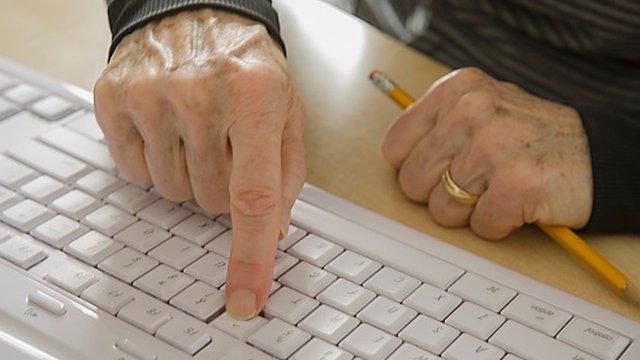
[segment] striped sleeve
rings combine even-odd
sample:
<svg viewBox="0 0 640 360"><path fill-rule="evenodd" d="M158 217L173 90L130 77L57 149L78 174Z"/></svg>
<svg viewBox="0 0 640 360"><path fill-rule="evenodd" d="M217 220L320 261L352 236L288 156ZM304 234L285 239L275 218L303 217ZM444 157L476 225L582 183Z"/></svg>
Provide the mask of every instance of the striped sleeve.
<svg viewBox="0 0 640 360"><path fill-rule="evenodd" d="M175 12L185 10L206 7L216 8L238 13L263 23L272 37L284 48L284 44L280 34L278 16L271 4L271 0L108 0L108 13L112 36L112 41L109 52L109 59L119 42L128 34L149 22Z"/></svg>

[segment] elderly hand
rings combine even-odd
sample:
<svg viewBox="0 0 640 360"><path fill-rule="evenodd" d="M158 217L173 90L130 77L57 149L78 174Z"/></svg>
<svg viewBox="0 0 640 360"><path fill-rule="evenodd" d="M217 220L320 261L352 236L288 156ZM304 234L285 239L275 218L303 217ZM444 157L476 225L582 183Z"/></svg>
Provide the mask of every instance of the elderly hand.
<svg viewBox="0 0 640 360"><path fill-rule="evenodd" d="M304 111L296 92L281 49L262 25L234 14L206 9L179 13L150 24L128 35L117 47L112 59L95 85L95 109L97 119L106 136L108 147L123 178L146 186L153 184L164 197L178 202L194 198L205 211L212 213L232 212L233 241L226 288L227 310L236 317L246 319L256 315L264 305L272 280L272 270L278 237L287 233L291 207L304 182L305 172L302 138Z"/></svg>
<svg viewBox="0 0 640 360"><path fill-rule="evenodd" d="M436 221L445 226L460 226L468 224L480 236L490 239L501 239L523 224L536 222L580 228L589 221L592 204L592 180L588 141L577 112L572 108L533 96L515 85L498 81L477 69L468 68L455 71L436 82L429 91L398 118L387 133L382 146L383 154L399 171L399 184L407 197L419 202L428 202L430 212ZM480 197L475 206L465 205L455 200L444 187L441 177L448 165L453 180L461 189Z"/></svg>

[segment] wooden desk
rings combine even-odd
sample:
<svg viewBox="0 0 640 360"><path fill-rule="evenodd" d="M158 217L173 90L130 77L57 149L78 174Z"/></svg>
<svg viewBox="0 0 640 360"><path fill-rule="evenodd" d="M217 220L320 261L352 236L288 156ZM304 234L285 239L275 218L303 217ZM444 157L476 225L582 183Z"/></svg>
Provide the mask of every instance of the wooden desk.
<svg viewBox="0 0 640 360"><path fill-rule="evenodd" d="M447 72L447 68L400 44L363 23L314 0L276 0L288 49L290 63L307 106L309 118L306 134L306 144L310 183L351 201L529 276L636 320L640 320L640 309L632 307L615 296L554 243L533 227L524 228L501 242L486 242L476 237L467 229L444 229L433 223L426 208L405 199L399 190L394 173L381 156L378 146L385 129L401 111L368 83L367 74L373 68L384 70L417 97L434 81ZM109 38L104 0L55 0L3 0L0 4L0 54L50 75L89 89L104 65ZM585 236L591 244L640 284L640 236Z"/></svg>

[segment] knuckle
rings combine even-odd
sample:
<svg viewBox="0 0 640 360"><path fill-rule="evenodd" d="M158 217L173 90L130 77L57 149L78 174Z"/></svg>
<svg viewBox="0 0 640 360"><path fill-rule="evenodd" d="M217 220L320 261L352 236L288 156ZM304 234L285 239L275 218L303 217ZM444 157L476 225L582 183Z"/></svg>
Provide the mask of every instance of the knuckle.
<svg viewBox="0 0 640 360"><path fill-rule="evenodd" d="M488 111L492 111L496 108L497 102L495 91L491 88L487 86L482 86L469 92L462 96L455 106L456 109L461 112L473 114L484 113Z"/></svg>
<svg viewBox="0 0 640 360"><path fill-rule="evenodd" d="M405 195L410 199L414 201L420 202L425 200L423 197L423 192L414 185L415 182L412 175L407 171L403 171L404 166L399 173L398 180L400 188Z"/></svg>
<svg viewBox="0 0 640 360"><path fill-rule="evenodd" d="M136 78L127 83L127 85L123 87L123 102L127 110L137 113L149 106L149 96L153 94L153 80L148 78Z"/></svg>
<svg viewBox="0 0 640 360"><path fill-rule="evenodd" d="M465 67L459 69L454 72L456 76L462 79L469 81L478 81L483 80L489 77L485 72L480 69L476 67Z"/></svg>
<svg viewBox="0 0 640 360"><path fill-rule="evenodd" d="M242 216L249 217L262 217L274 211L278 205L280 200L279 192L274 188L266 186L239 186L232 188L231 196L231 205L232 209Z"/></svg>

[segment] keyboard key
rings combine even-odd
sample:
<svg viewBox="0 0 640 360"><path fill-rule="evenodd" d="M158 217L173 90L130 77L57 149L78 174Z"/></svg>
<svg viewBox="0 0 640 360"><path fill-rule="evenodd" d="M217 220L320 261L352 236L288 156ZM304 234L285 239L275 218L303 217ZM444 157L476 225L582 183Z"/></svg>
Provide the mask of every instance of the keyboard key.
<svg viewBox="0 0 640 360"><path fill-rule="evenodd" d="M64 251L73 256L93 266L97 265L100 262L123 247L123 245L114 241L110 238L94 231L90 231L64 247Z"/></svg>
<svg viewBox="0 0 640 360"><path fill-rule="evenodd" d="M5 73L0 73L0 90L4 90L17 84L18 82L17 80L4 74Z"/></svg>
<svg viewBox="0 0 640 360"><path fill-rule="evenodd" d="M284 320L292 324L296 324L306 316L319 305L318 301L296 291L286 287L282 287L267 299L264 309L264 313L269 317L276 317Z"/></svg>
<svg viewBox="0 0 640 360"><path fill-rule="evenodd" d="M401 344L401 340L368 324L361 324L357 329L350 334L340 343L340 347L356 355L366 359L377 360L385 359Z"/></svg>
<svg viewBox="0 0 640 360"><path fill-rule="evenodd" d="M60 287L73 294L79 296L81 292L98 281L98 280L88 268L70 263L66 263L61 266L56 268L45 275L45 279L55 285Z"/></svg>
<svg viewBox="0 0 640 360"><path fill-rule="evenodd" d="M104 135L95 118L94 114L90 112L87 112L75 119L65 124L65 126L79 133L92 139L97 141L104 142Z"/></svg>
<svg viewBox="0 0 640 360"><path fill-rule="evenodd" d="M367 304L376 297L375 293L349 281L344 279L338 279L317 296L318 300L334 307L350 315L354 315L360 311Z"/></svg>
<svg viewBox="0 0 640 360"><path fill-rule="evenodd" d="M209 214L202 209L194 200L190 200L183 203L181 204L185 207L194 212L207 218L214 218L219 215L217 214Z"/></svg>
<svg viewBox="0 0 640 360"><path fill-rule="evenodd" d="M145 253L154 248L171 237L170 233L164 230L143 221L138 221L124 230L115 235L114 238L128 246Z"/></svg>
<svg viewBox="0 0 640 360"><path fill-rule="evenodd" d="M176 318L171 320L164 325L157 331L156 336L177 348L191 355L193 355L209 343L211 339L204 329L205 325L206 324L185 318Z"/></svg>
<svg viewBox="0 0 640 360"><path fill-rule="evenodd" d="M640 342L638 341L634 341L631 345L624 353L620 359L621 360L629 360L640 359Z"/></svg>
<svg viewBox="0 0 640 360"><path fill-rule="evenodd" d="M6 209L18 203L24 199L23 197L16 193L0 185L0 210Z"/></svg>
<svg viewBox="0 0 640 360"><path fill-rule="evenodd" d="M257 316L245 322L231 318L226 312L214 320L211 324L212 325L237 339L244 342L251 335L257 331L269 322L268 320L260 316Z"/></svg>
<svg viewBox="0 0 640 360"><path fill-rule="evenodd" d="M135 222L136 218L111 205L106 205L87 215L81 222L98 231L108 236L112 236L126 228Z"/></svg>
<svg viewBox="0 0 640 360"><path fill-rule="evenodd" d="M418 314L415 310L408 308L385 297L379 297L375 299L357 315L357 318L392 334L396 334Z"/></svg>
<svg viewBox="0 0 640 360"><path fill-rule="evenodd" d="M475 274L467 272L447 290L461 297L466 300L470 301L496 312L500 311L509 301L515 297L516 293L515 291Z"/></svg>
<svg viewBox="0 0 640 360"><path fill-rule="evenodd" d="M294 352L310 339L310 335L302 330L284 322L280 319L274 318L254 334L248 338L248 342L274 356L281 358L288 358Z"/></svg>
<svg viewBox="0 0 640 360"><path fill-rule="evenodd" d="M314 297L336 279L336 276L314 266L304 262L299 262L296 266L283 275L279 280L281 283L301 292L309 296Z"/></svg>
<svg viewBox="0 0 640 360"><path fill-rule="evenodd" d="M197 281L170 300L171 304L201 320L207 322L215 316L219 314L224 308L225 300L223 292L201 281Z"/></svg>
<svg viewBox="0 0 640 360"><path fill-rule="evenodd" d="M203 281L214 287L219 287L226 282L227 265L228 266L227 259L217 254L210 252L196 261L185 269L184 272L194 277L199 280Z"/></svg>
<svg viewBox="0 0 640 360"><path fill-rule="evenodd" d="M110 156L106 145L92 140L68 129L63 127L59 127L40 136L41 140L58 149L65 152L94 166L110 173L115 173L116 169L115 164Z"/></svg>
<svg viewBox="0 0 640 360"><path fill-rule="evenodd" d="M37 101L33 104L30 107L33 112L41 116L50 121L58 120L67 115L77 110L77 108L72 104L66 100L56 96L49 96L45 98Z"/></svg>
<svg viewBox="0 0 640 360"><path fill-rule="evenodd" d="M42 205L30 200L24 200L3 211L0 215L0 219L13 226L25 232L28 232L40 224L46 221L55 215L55 213Z"/></svg>
<svg viewBox="0 0 640 360"><path fill-rule="evenodd" d="M349 333L358 326L359 322L357 319L326 305L321 305L308 316L298 324L300 328L332 344L336 344L341 340Z"/></svg>
<svg viewBox="0 0 640 360"><path fill-rule="evenodd" d="M229 258L230 256L232 241L232 232L233 231L229 230L224 232L218 236L212 241L205 246L206 249L214 252L224 257Z"/></svg>
<svg viewBox="0 0 640 360"><path fill-rule="evenodd" d="M308 234L305 231L293 225L289 225L288 233L284 238L280 240L278 244L278 248L282 251L286 251L290 247L305 236Z"/></svg>
<svg viewBox="0 0 640 360"><path fill-rule="evenodd" d="M81 219L90 213L96 210L101 206L101 202L97 199L79 190L73 190L51 202L50 207L67 216L75 220L79 220Z"/></svg>
<svg viewBox="0 0 640 360"><path fill-rule="evenodd" d="M80 297L101 309L115 316L119 310L134 300L133 292L131 288L117 281L107 277L105 277L98 282L84 290Z"/></svg>
<svg viewBox="0 0 640 360"><path fill-rule="evenodd" d="M20 108L16 105L15 104L4 99L0 98L0 120L2 120L20 111Z"/></svg>
<svg viewBox="0 0 640 360"><path fill-rule="evenodd" d="M48 244L58 249L61 249L72 241L83 235L89 231L87 227L63 215L57 215L37 227L31 231L31 235Z"/></svg>
<svg viewBox="0 0 640 360"><path fill-rule="evenodd" d="M408 343L404 343L387 359L390 360L405 360L409 359L414 360L441 360L441 358L417 347Z"/></svg>
<svg viewBox="0 0 640 360"><path fill-rule="evenodd" d="M168 266L161 264L134 282L133 285L157 298L166 301L180 292L194 282L194 279L190 276L180 272Z"/></svg>
<svg viewBox="0 0 640 360"><path fill-rule="evenodd" d="M307 262L319 267L323 267L330 261L341 253L344 249L340 246L336 245L331 242L316 235L311 234L299 241L288 250L290 254Z"/></svg>
<svg viewBox="0 0 640 360"><path fill-rule="evenodd" d="M211 219L198 214L194 214L171 229L171 232L188 240L200 246L203 246L227 230L227 228Z"/></svg>
<svg viewBox="0 0 640 360"><path fill-rule="evenodd" d="M44 309L49 313L56 316L61 316L66 314L65 304L62 302L40 291L30 293L27 297L27 302L38 306Z"/></svg>
<svg viewBox="0 0 640 360"><path fill-rule="evenodd" d="M276 251L274 266L273 269L273 278L275 279L279 277L288 270L295 265L299 260L290 255L279 250Z"/></svg>
<svg viewBox="0 0 640 360"><path fill-rule="evenodd" d="M507 351L525 359L536 360L546 360L550 359L567 360L596 360L597 358L587 354L566 344L511 320L508 320L489 340L489 342Z"/></svg>
<svg viewBox="0 0 640 360"><path fill-rule="evenodd" d="M0 184L14 190L34 178L38 175L35 171L28 167L4 156L0 154Z"/></svg>
<svg viewBox="0 0 640 360"><path fill-rule="evenodd" d="M260 351L253 347L246 345L242 344L233 348L229 350L224 351L224 356L219 360L272 360L274 358ZM203 353L199 353L197 359L211 359L211 357L206 356L198 357Z"/></svg>
<svg viewBox="0 0 640 360"><path fill-rule="evenodd" d="M514 319L525 325L529 326L550 336L554 337L558 332L571 318L570 314L554 306L539 300L523 294L519 294L502 312L502 315L508 318Z"/></svg>
<svg viewBox="0 0 640 360"><path fill-rule="evenodd" d="M43 175L27 183L20 188L19 192L25 196L30 198L42 204L47 204L56 198L68 191L67 187L61 182L46 175Z"/></svg>
<svg viewBox="0 0 640 360"><path fill-rule="evenodd" d="M375 261L371 260L351 251L347 250L330 263L325 268L326 270L335 274L340 277L345 278L357 284L361 284L377 271L381 268L381 264Z"/></svg>
<svg viewBox="0 0 640 360"><path fill-rule="evenodd" d="M600 358L607 360L617 359L630 342L629 339L613 331L578 317L574 317L567 326L565 326L557 337L558 339Z"/></svg>
<svg viewBox="0 0 640 360"><path fill-rule="evenodd" d="M524 360L524 359L517 357L511 354L507 354L503 359L504 360Z"/></svg>
<svg viewBox="0 0 640 360"><path fill-rule="evenodd" d="M288 359L293 360L350 360L354 357L343 350L317 338L313 338L291 357Z"/></svg>
<svg viewBox="0 0 640 360"><path fill-rule="evenodd" d="M164 199L160 199L142 210L137 214L138 217L164 229L167 230L184 220L193 213L189 210L179 205Z"/></svg>
<svg viewBox="0 0 640 360"><path fill-rule="evenodd" d="M222 214L217 217L216 217L215 221L219 222L221 224L230 229L232 228L232 222L231 217L229 213L225 214Z"/></svg>
<svg viewBox="0 0 640 360"><path fill-rule="evenodd" d="M26 84L20 84L15 86L4 92L4 96L8 99L14 102L19 104L24 105L28 104L45 96L42 90L30 85Z"/></svg>
<svg viewBox="0 0 640 360"><path fill-rule="evenodd" d="M452 294L428 284L422 284L419 288L406 298L403 304L412 308L431 317L441 321L445 319L462 301L458 296Z"/></svg>
<svg viewBox="0 0 640 360"><path fill-rule="evenodd" d="M149 271L158 265L158 261L147 256L129 247L125 247L107 258L103 261L99 263L98 268L110 274L127 283L131 283L135 280Z"/></svg>
<svg viewBox="0 0 640 360"><path fill-rule="evenodd" d="M80 189L100 199L104 198L124 185L124 181L110 174L98 169L93 171L77 180L75 184Z"/></svg>
<svg viewBox="0 0 640 360"><path fill-rule="evenodd" d="M402 339L406 341L429 351L435 354L440 354L458 337L460 331L439 321L435 320L424 315L418 315L407 327L402 330L398 336Z"/></svg>
<svg viewBox="0 0 640 360"><path fill-rule="evenodd" d="M9 154L15 158L36 169L60 180L65 183L70 183L85 173L89 168L85 163L59 151L53 148L33 140L30 140L10 149Z"/></svg>
<svg viewBox="0 0 640 360"><path fill-rule="evenodd" d="M470 335L463 333L442 355L443 358L447 360L496 360L500 359L504 356L505 351L482 341Z"/></svg>
<svg viewBox="0 0 640 360"><path fill-rule="evenodd" d="M42 249L30 243L26 239L16 236L14 236L0 244L0 256L23 269L27 269L31 267L45 259L47 255Z"/></svg>
<svg viewBox="0 0 640 360"><path fill-rule="evenodd" d="M207 251L189 241L179 237L172 237L149 252L149 256L156 258L161 262L169 265L177 269L181 270L207 253Z"/></svg>
<svg viewBox="0 0 640 360"><path fill-rule="evenodd" d="M312 229L324 237L337 244L376 261L383 261L388 264L393 264L395 269L419 280L433 285L446 290L450 285L464 273L463 269L429 254L425 252L419 251L398 241L366 228L352 221L338 215L330 213L310 204L297 203L294 213L296 222L306 229Z"/></svg>
<svg viewBox="0 0 640 360"><path fill-rule="evenodd" d="M407 275L388 267L384 267L363 284L364 287L372 290L377 293L399 302L403 300L420 285L420 281Z"/></svg>
<svg viewBox="0 0 640 360"><path fill-rule="evenodd" d="M105 198L106 202L116 206L132 214L136 213L157 200L158 196L134 185L126 185Z"/></svg>
<svg viewBox="0 0 640 360"><path fill-rule="evenodd" d="M147 297L136 297L133 302L130 303L121 309L118 313L118 317L143 330L151 334L155 334L158 329L167 322L171 320L171 316L166 309L163 303L157 300Z"/></svg>
<svg viewBox="0 0 640 360"><path fill-rule="evenodd" d="M463 302L445 321L446 323L464 332L467 332L475 336L484 340L488 339L505 320L503 316L496 314L470 302Z"/></svg>

